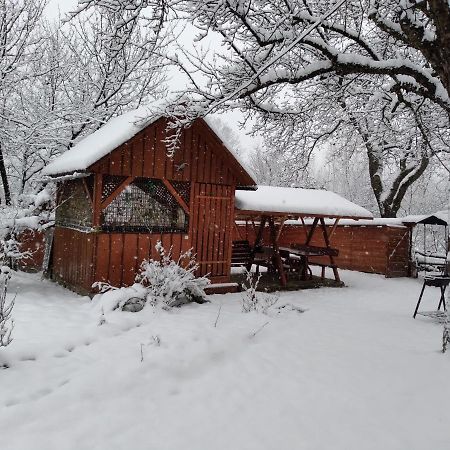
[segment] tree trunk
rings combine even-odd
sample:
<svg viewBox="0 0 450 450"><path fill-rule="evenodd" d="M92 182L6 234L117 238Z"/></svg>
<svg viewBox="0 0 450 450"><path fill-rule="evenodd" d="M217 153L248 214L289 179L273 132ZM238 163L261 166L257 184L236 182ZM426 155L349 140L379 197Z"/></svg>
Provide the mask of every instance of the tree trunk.
<svg viewBox="0 0 450 450"><path fill-rule="evenodd" d="M0 144L0 176L2 181L4 193L5 201L6 205L11 205L11 194L7 175L5 163L1 143Z"/></svg>

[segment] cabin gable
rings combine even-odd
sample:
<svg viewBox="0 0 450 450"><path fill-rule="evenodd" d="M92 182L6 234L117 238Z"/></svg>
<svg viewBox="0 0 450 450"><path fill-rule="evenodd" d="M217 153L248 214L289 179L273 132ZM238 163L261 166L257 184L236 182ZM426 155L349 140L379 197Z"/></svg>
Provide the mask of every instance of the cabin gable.
<svg viewBox="0 0 450 450"><path fill-rule="evenodd" d="M217 136L202 119L198 119L188 128L183 130L180 137L180 145L172 159L167 154L167 146L164 140L166 135L167 119L161 118L151 124L88 168L89 172L111 175L166 179L176 181L185 181L235 186L245 186L254 185L255 183Z"/></svg>

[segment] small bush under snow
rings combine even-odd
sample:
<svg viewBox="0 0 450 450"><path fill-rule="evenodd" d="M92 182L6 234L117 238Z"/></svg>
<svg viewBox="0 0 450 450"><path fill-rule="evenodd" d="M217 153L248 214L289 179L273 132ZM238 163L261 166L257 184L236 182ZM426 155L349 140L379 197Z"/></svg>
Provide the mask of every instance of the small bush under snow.
<svg viewBox="0 0 450 450"><path fill-rule="evenodd" d="M246 280L243 284L244 289L242 303L242 311L246 313L253 311L261 312L265 314L271 306L272 306L278 301L279 297L272 294L257 292L258 285L261 277L261 273L255 274L247 270L246 271Z"/></svg>
<svg viewBox="0 0 450 450"><path fill-rule="evenodd" d="M11 334L14 327L14 323L11 317L14 304L14 298L11 302L7 303L6 297L8 289L8 283L11 277L11 272L9 268L5 266L1 266L0 269L0 347L5 347L12 342L12 338Z"/></svg>
<svg viewBox="0 0 450 450"><path fill-rule="evenodd" d="M140 272L136 278L136 282L133 286L119 289L103 283L94 284L102 292L93 300L106 312L119 308L130 311L141 309L132 307L141 299L143 304L147 303L153 306L159 305L165 308L175 307L192 302L202 303L206 301L206 295L204 289L211 283L207 277L194 277L198 266L191 252L183 253L177 260L173 260L171 248L167 253L159 240L155 247L160 255L158 260L149 259L142 262Z"/></svg>

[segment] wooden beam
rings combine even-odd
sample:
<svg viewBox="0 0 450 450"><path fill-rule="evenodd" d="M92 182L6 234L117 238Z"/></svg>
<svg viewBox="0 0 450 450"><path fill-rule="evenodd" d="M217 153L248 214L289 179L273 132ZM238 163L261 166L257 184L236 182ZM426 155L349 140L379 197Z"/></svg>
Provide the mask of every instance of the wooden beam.
<svg viewBox="0 0 450 450"><path fill-rule="evenodd" d="M236 231L237 235L237 237L240 239L238 240L243 240L240 232L239 227L234 220L234 227Z"/></svg>
<svg viewBox="0 0 450 450"><path fill-rule="evenodd" d="M309 245L310 241L311 241L315 230L319 221L319 217L315 217L312 225L307 236L306 243L305 241L305 245Z"/></svg>
<svg viewBox="0 0 450 450"><path fill-rule="evenodd" d="M121 183L119 185L105 200L101 202L101 209L104 209L111 204L112 201L129 185L134 181L135 177L129 176L131 177L128 177Z"/></svg>
<svg viewBox="0 0 450 450"><path fill-rule="evenodd" d="M286 219L286 217L282 217L284 218L280 218L280 226L277 235L276 240L278 244L279 238L280 240L281 235Z"/></svg>
<svg viewBox="0 0 450 450"><path fill-rule="evenodd" d="M267 216L262 216L260 221L260 225L257 233L253 247L251 252L250 259L247 265L247 271L250 271L255 257L256 249L259 245L262 239L263 233L267 219Z"/></svg>
<svg viewBox="0 0 450 450"><path fill-rule="evenodd" d="M273 258L276 266L278 270L280 281L281 286L284 287L287 285L287 279L279 249L276 230L275 225L274 218L269 216L269 221L270 235L272 243L273 249Z"/></svg>
<svg viewBox="0 0 450 450"><path fill-rule="evenodd" d="M331 249L330 245L330 241L325 222L324 218L320 218L320 220L322 231L326 246L327 249ZM334 258L330 252L329 256L331 267L333 271L336 282L340 282L340 279L338 271L335 262Z"/></svg>
<svg viewBox="0 0 450 450"><path fill-rule="evenodd" d="M93 214L93 227L100 227L101 223L101 204L103 184L103 177L101 173L96 173L94 176L94 191Z"/></svg>
<svg viewBox="0 0 450 450"><path fill-rule="evenodd" d="M91 202L93 204L94 199L90 191L89 190L86 180L86 178L82 178L82 180L85 191Z"/></svg>
<svg viewBox="0 0 450 450"><path fill-rule="evenodd" d="M331 239L334 234L336 230L340 219L338 218L337 218L334 223L332 228L329 234L329 239L331 243Z"/></svg>
<svg viewBox="0 0 450 450"><path fill-rule="evenodd" d="M189 215L190 211L189 207L173 186L167 179L163 178L162 180L164 184L166 187L176 200L177 202L182 208L187 215ZM210 197L204 196L205 198L209 198ZM197 196L198 199L201 196Z"/></svg>
<svg viewBox="0 0 450 450"><path fill-rule="evenodd" d="M305 238L308 239L308 231L306 225L306 224L303 217L300 217L300 219L302 223L302 225L304 229L305 234Z"/></svg>

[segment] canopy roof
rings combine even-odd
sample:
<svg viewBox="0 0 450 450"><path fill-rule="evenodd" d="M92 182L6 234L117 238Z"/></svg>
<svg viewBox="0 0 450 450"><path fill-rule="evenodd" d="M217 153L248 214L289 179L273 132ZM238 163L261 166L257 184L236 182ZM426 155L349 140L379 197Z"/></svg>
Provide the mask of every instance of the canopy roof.
<svg viewBox="0 0 450 450"><path fill-rule="evenodd" d="M263 215L263 214L276 216L291 217L320 217L337 218L372 219L373 215L366 209L350 201L331 191L299 188L290 188L267 186L258 186L257 191L237 191L235 200L236 214L239 217Z"/></svg>
<svg viewBox="0 0 450 450"><path fill-rule="evenodd" d="M420 224L439 225L446 226L448 222L448 210L439 211L431 214L425 215L413 215L407 216L401 219L404 224Z"/></svg>

